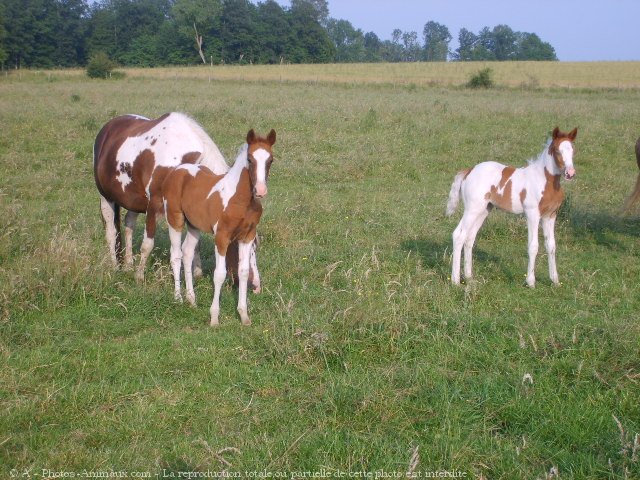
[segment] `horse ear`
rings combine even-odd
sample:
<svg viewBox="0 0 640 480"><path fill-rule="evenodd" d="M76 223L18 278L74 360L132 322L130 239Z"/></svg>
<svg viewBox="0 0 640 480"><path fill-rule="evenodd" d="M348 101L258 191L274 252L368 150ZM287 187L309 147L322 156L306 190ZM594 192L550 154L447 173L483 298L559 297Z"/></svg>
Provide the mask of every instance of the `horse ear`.
<svg viewBox="0 0 640 480"><path fill-rule="evenodd" d="M267 140L270 145L274 145L276 141L276 133L274 129L271 129L271 130L267 137Z"/></svg>
<svg viewBox="0 0 640 480"><path fill-rule="evenodd" d="M251 144L255 142L256 136L256 135L253 129L251 129L247 134L246 140L247 144Z"/></svg>
<svg viewBox="0 0 640 480"><path fill-rule="evenodd" d="M559 127L556 126L553 131L552 133L552 137L554 140L557 139L560 133L560 131Z"/></svg>
<svg viewBox="0 0 640 480"><path fill-rule="evenodd" d="M574 141L577 135L577 128L576 126L568 135L569 139L572 141Z"/></svg>

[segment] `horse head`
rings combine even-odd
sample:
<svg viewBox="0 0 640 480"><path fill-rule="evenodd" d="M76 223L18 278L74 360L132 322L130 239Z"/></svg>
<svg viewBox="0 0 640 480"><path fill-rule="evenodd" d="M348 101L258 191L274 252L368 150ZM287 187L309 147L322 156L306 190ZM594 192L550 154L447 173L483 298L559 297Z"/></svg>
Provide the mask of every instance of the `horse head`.
<svg viewBox="0 0 640 480"><path fill-rule="evenodd" d="M555 127L552 133L552 139L549 148L549 153L553 158L555 162L555 165L560 172L563 173L566 179L570 180L577 174L573 164L574 147L573 143L577 135L577 127L568 133L561 132L559 128Z"/></svg>
<svg viewBox="0 0 640 480"><path fill-rule="evenodd" d="M255 198L260 199L265 197L267 193L267 183L270 167L273 161L272 148L276 140L276 132L272 129L266 138L260 137L256 135L252 128L247 134L246 141L248 145L247 157L252 188L252 192Z"/></svg>

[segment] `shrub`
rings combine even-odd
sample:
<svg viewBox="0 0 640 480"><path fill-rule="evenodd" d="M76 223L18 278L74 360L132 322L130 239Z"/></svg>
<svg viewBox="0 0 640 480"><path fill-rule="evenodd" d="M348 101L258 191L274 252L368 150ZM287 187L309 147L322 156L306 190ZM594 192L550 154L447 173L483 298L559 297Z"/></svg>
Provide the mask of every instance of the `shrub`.
<svg viewBox="0 0 640 480"><path fill-rule="evenodd" d="M472 88L490 88L494 86L494 82L492 76L493 71L489 68L485 68L480 70L476 73L472 75L467 84L467 87Z"/></svg>
<svg viewBox="0 0 640 480"><path fill-rule="evenodd" d="M111 60L107 54L103 52L99 52L92 55L87 65L86 71L88 76L91 78L105 78L109 77L112 71L115 67L115 63Z"/></svg>

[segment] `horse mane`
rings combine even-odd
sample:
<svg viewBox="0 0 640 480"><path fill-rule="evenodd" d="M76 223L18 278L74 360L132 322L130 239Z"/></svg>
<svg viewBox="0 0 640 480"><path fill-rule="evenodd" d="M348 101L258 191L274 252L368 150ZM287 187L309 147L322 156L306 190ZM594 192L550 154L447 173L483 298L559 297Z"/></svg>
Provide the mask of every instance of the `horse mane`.
<svg viewBox="0 0 640 480"><path fill-rule="evenodd" d="M553 139L550 136L545 143L543 149L537 157L531 158L527 161L527 165L530 165L541 162L544 162L549 155L549 147L551 144Z"/></svg>

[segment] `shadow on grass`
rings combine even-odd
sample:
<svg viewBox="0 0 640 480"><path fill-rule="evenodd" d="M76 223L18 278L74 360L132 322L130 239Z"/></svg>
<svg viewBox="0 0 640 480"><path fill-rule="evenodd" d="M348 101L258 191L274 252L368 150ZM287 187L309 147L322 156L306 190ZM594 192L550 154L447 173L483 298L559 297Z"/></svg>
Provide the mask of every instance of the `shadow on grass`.
<svg viewBox="0 0 640 480"><path fill-rule="evenodd" d="M578 207L570 203L564 206L559 213L559 221L566 222L575 237L579 238L592 238L597 245L619 250L626 249L624 239L620 237L640 238L640 218L637 213L626 215L620 211L593 211Z"/></svg>
<svg viewBox="0 0 640 480"><path fill-rule="evenodd" d="M450 241L436 241L429 239L420 239L416 240L406 240L401 243L401 246L404 251L417 253L418 256L422 263L423 267L435 270L443 280L449 281L451 272L451 254L452 246ZM508 263L504 258L477 248L477 242L473 252L474 274L478 263L484 264L483 269L487 268L489 264L493 264L496 269L501 270L504 277L510 281L515 280L517 276L505 265ZM461 263L461 268L464 264L462 258Z"/></svg>

